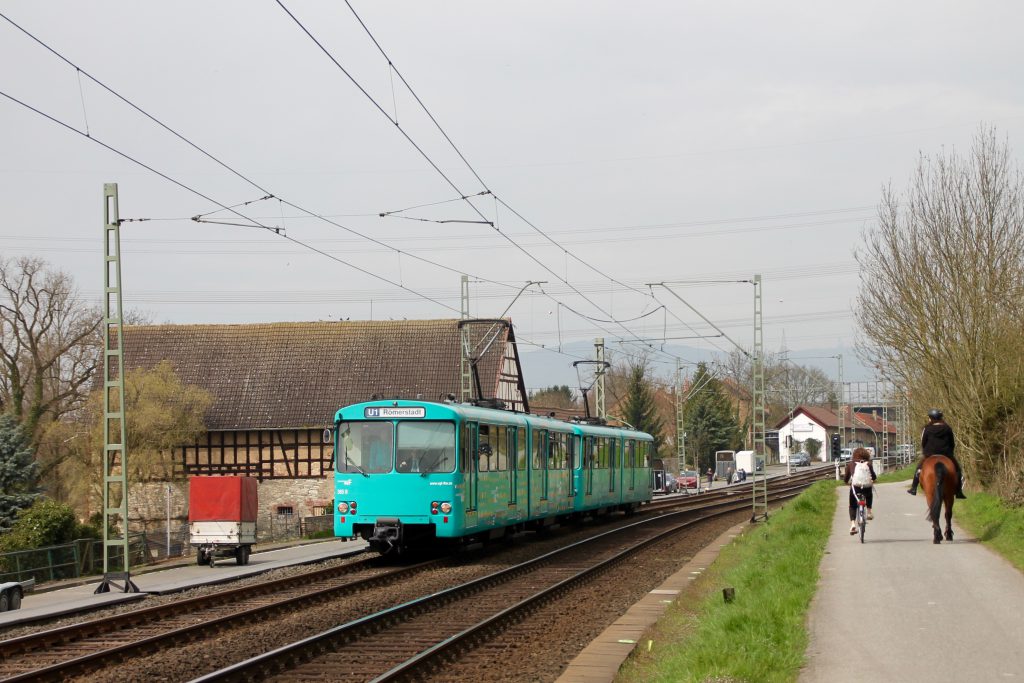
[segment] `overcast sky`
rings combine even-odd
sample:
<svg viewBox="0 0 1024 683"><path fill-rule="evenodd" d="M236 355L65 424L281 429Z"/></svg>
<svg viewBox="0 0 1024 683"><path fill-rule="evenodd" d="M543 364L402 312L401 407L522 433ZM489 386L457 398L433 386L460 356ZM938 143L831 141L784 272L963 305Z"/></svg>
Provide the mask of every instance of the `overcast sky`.
<svg viewBox="0 0 1024 683"><path fill-rule="evenodd" d="M192 323L453 317L459 309L459 272L473 276L471 312L481 318L502 315L526 281L546 281L519 296L509 311L523 341L553 346L573 340L678 338L716 333L674 295L679 295L741 346L753 344L753 286L735 282L762 273L766 348L800 350L852 346L858 327L852 310L860 281L853 251L873 220L883 184L904 188L920 154L967 148L980 123L993 124L1018 152L1024 148L1024 4L1017 2L428 2L353 2L353 7L396 67L394 71L344 1L283 3L333 56L336 66L277 2L2 2L0 12L81 68L83 75L7 22L0 19L0 89L204 195L207 200L0 96L0 255L37 255L73 275L84 295L98 300L102 284L102 183L119 183L121 218L151 218L121 226L125 306L148 311L156 322ZM193 222L189 217L257 199L237 211L274 230ZM213 162L106 91L84 74L94 77L236 171ZM727 351L732 343L720 337L671 342ZM418 96L469 164L464 163L416 102ZM646 282L722 280L654 289L651 298ZM240 216L221 209L205 219L241 223ZM379 213L447 201L381 218Z"/></svg>

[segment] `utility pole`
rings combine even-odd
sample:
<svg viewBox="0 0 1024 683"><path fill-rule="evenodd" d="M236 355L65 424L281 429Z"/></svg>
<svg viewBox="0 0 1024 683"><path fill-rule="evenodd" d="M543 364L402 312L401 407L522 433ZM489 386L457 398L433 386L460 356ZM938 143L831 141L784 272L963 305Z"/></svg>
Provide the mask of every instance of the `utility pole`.
<svg viewBox="0 0 1024 683"><path fill-rule="evenodd" d="M127 448L125 415L123 338L118 195L116 183L106 183L104 187L104 305L103 331L104 345L103 366L104 436L102 489L103 499L103 580L94 593L110 592L112 585L124 592L139 592L130 578L128 511ZM119 555L121 571L112 571L112 559Z"/></svg>
<svg viewBox="0 0 1024 683"><path fill-rule="evenodd" d="M832 454L835 462L836 472L836 478L838 479L841 462L840 458L841 450L847 442L845 431L845 388L843 380L843 357L841 353L837 355L838 369L837 398L837 414L840 452Z"/></svg>
<svg viewBox="0 0 1024 683"><path fill-rule="evenodd" d="M604 420L607 420L607 412L605 386L605 351L604 338L595 338L595 346L597 365L597 370L595 400L597 417Z"/></svg>
<svg viewBox="0 0 1024 683"><path fill-rule="evenodd" d="M472 373L470 357L470 348L469 325L462 325L460 332L460 375L461 379L460 386L460 402L465 403L469 402L472 396ZM461 320L468 320L470 316L469 311L469 278L465 274L461 276Z"/></svg>
<svg viewBox="0 0 1024 683"><path fill-rule="evenodd" d="M676 373L675 377L676 393L676 402L675 406L676 420L676 435L677 465L676 470L681 473L685 467L685 433L684 412L685 402L681 368L681 362L677 357L676 364Z"/></svg>
<svg viewBox="0 0 1024 683"><path fill-rule="evenodd" d="M754 291L754 337L753 362L752 412L751 419L753 432L754 470L752 474L752 522L760 518L768 519L767 484L767 462L766 444L764 367L762 287L760 274L755 274L753 279ZM765 462L765 469L759 481L757 474L757 463L759 459Z"/></svg>

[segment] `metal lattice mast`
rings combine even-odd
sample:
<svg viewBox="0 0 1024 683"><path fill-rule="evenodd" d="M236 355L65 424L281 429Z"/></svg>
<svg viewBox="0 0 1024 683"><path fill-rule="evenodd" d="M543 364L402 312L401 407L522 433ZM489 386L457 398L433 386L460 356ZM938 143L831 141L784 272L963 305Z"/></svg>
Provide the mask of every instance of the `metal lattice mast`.
<svg viewBox="0 0 1024 683"><path fill-rule="evenodd" d="M598 418L607 420L607 412L605 386L605 347L603 338L595 338L595 344L596 360L598 361L597 368L597 375L595 383L595 409Z"/></svg>
<svg viewBox="0 0 1024 683"><path fill-rule="evenodd" d="M754 289L754 333L753 364L752 409L753 448L755 461L752 482L752 522L760 517L767 518L768 514L767 489L767 471L763 472L761 478L757 476L757 459L767 461L766 447L765 400L762 295L761 274L755 274L753 279Z"/></svg>
<svg viewBox="0 0 1024 683"><path fill-rule="evenodd" d="M108 592L116 580L123 581L122 592L138 592L130 578L128 511L127 450L126 433L121 281L118 196L116 183L106 183L104 187L104 303L103 336L104 340L103 373L104 448L103 453L103 563L104 579L95 592ZM112 560L117 560L121 571L112 571Z"/></svg>
<svg viewBox="0 0 1024 683"><path fill-rule="evenodd" d="M462 325L460 333L460 401L466 403L472 398L472 372L470 358L470 342L468 325ZM469 320L469 279L467 275L461 275L461 320Z"/></svg>
<svg viewBox="0 0 1024 683"><path fill-rule="evenodd" d="M676 433L677 471L681 473L685 468L685 434L684 411L685 401L683 391L683 386L681 366L681 361L677 358L676 365L675 385L676 389L675 416L676 418Z"/></svg>
<svg viewBox="0 0 1024 683"><path fill-rule="evenodd" d="M840 449L842 449L847 442L847 438L845 432L845 386L843 380L843 357L841 353L838 356L837 407L838 429L840 437ZM833 453L832 456L838 463L839 453Z"/></svg>

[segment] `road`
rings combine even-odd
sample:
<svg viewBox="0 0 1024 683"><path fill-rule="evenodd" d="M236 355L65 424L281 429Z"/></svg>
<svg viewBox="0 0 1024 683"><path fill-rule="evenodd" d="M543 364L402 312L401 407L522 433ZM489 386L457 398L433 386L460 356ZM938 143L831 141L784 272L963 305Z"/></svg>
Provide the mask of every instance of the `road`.
<svg viewBox="0 0 1024 683"><path fill-rule="evenodd" d="M933 544L930 524L925 519L925 497L906 495L907 483L878 485L874 504L875 520L869 523L864 544L848 533L847 488L838 489L832 535L820 568L819 588L810 609L808 661L799 679L802 683L838 683L870 681L925 682L929 683L1024 680L1024 574L955 525L953 543Z"/></svg>

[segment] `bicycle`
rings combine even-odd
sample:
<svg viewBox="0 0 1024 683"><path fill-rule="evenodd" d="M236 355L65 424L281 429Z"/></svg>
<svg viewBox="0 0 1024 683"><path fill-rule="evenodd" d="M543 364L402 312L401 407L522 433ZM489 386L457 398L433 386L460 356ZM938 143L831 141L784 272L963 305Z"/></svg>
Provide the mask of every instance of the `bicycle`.
<svg viewBox="0 0 1024 683"><path fill-rule="evenodd" d="M866 496L859 494L854 486L851 486L851 491L857 501L857 509L855 519L855 524L859 530L860 542L864 543L865 532L867 523L867 503Z"/></svg>

